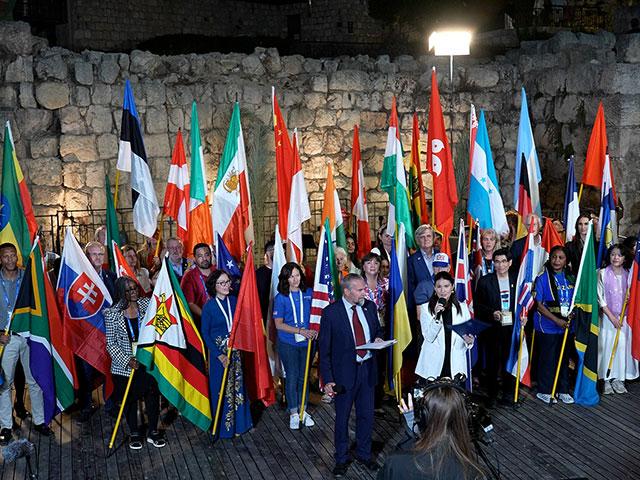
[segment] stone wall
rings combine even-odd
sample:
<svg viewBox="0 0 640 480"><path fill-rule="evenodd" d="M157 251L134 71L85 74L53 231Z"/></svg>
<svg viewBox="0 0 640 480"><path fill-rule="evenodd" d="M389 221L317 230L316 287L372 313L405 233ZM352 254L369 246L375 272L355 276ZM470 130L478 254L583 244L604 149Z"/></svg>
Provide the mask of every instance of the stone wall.
<svg viewBox="0 0 640 480"><path fill-rule="evenodd" d="M424 129L429 99L430 67L436 64L447 125L453 123L456 160L465 163L469 103L486 110L490 138L505 203L511 205L521 86L525 85L543 175L542 198L545 209L558 211L562 207L566 169L561 151L570 144L575 151L579 179L598 101L604 101L611 155L618 192L626 207L624 226L637 223L640 210L640 134L640 34L616 37L611 34L581 35L562 33L545 42L523 42L520 47L501 57L456 59L452 95L448 80L448 59L431 57L348 57L317 59L294 56L280 57L275 50L258 49L252 54L158 56L136 50L128 54L92 52L75 53L58 47L50 48L40 39L32 37L25 23L0 23L0 120L11 120L17 153L29 183L37 213L44 214L67 208L104 208L104 172L114 177L124 80L130 78L144 130L146 147L159 198L163 198L171 152L177 130L183 127L189 153L190 104L196 99L209 179L214 180L234 99L240 101L249 159L262 182L273 182L273 166L256 166L257 159L273 159L271 89L274 85L289 128L298 128L301 138L301 155L310 198L322 198L327 159L335 163L336 183L344 199L349 195L353 125L359 124L366 181L370 201L387 200L378 187L392 96L397 97L404 148L409 149L411 117L416 110ZM267 183L263 196L275 198L273 183ZM127 194L122 196L121 207L130 201ZM596 191L586 201L598 202ZM423 152L427 135L422 131Z"/></svg>

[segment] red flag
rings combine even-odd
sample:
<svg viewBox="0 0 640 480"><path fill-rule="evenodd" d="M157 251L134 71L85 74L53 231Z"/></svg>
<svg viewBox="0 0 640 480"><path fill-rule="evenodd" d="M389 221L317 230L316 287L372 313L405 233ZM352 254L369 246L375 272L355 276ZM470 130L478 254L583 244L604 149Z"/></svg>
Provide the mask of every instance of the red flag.
<svg viewBox="0 0 640 480"><path fill-rule="evenodd" d="M426 204L426 200L422 176L422 171L420 161L420 157L419 138L420 134L417 114L414 112L413 119L411 157L410 173L411 199L411 210L413 214L412 220L415 226L422 224L427 224L429 221L429 216Z"/></svg>
<svg viewBox="0 0 640 480"><path fill-rule="evenodd" d="M136 282L138 286L140 296L146 296L150 293L143 288L131 266L127 263L121 250L118 246L116 242L112 240L112 244L111 247L112 249L115 267L115 272L118 278L123 276L127 276Z"/></svg>
<svg viewBox="0 0 640 480"><path fill-rule="evenodd" d="M351 197L351 215L355 216L356 224L357 240L358 244L357 249L361 257L368 253L371 248L370 228L368 218L368 212L366 198L366 189L365 187L359 139L359 129L357 125L354 128L354 133L352 149L352 174Z"/></svg>
<svg viewBox="0 0 640 480"><path fill-rule="evenodd" d="M428 121L428 158L427 165L433 179L433 216L432 221L435 228L443 237L441 250L451 258L451 250L449 242L449 236L453 228L454 209L458 202L457 190L451 152L446 132L440 100L435 67L433 67L431 81L431 94Z"/></svg>
<svg viewBox="0 0 640 480"><path fill-rule="evenodd" d="M189 174L184 147L181 129L179 129L173 151L163 206L163 214L174 219L177 225L177 236L182 240L185 245L188 241L188 200L190 197L190 185Z"/></svg>
<svg viewBox="0 0 640 480"><path fill-rule="evenodd" d="M275 394L266 345L266 340L257 288L254 266L252 246L250 246L247 255L247 260L240 288L235 315L235 320L230 337L230 348L242 350L248 353L245 357L245 370L252 373L253 382L247 382L250 398L260 400L267 406L275 403Z"/></svg>
<svg viewBox="0 0 640 480"><path fill-rule="evenodd" d="M552 248L558 245L564 246L564 242L554 227L551 219L545 216L545 222L542 235L542 239L541 244L542 246L548 254L550 253Z"/></svg>
<svg viewBox="0 0 640 480"><path fill-rule="evenodd" d="M629 276L630 281L629 288L629 293L627 313L627 322L631 330L632 346L632 355L635 360L640 360L640 235L636 243L634 261Z"/></svg>
<svg viewBox="0 0 640 480"><path fill-rule="evenodd" d="M603 104L600 102L594 123L586 155L585 164L581 184L588 185L598 188L602 186L602 175L605 164L605 158L608 152L608 143ZM616 199L615 187L613 188L614 203ZM611 178L614 178L612 173Z"/></svg>
<svg viewBox="0 0 640 480"><path fill-rule="evenodd" d="M287 239L288 216L290 201L292 180L294 173L294 150L288 134L287 128L275 96L275 89L272 89L272 96L274 123L276 167L277 196L278 200L278 218L280 234L283 240Z"/></svg>

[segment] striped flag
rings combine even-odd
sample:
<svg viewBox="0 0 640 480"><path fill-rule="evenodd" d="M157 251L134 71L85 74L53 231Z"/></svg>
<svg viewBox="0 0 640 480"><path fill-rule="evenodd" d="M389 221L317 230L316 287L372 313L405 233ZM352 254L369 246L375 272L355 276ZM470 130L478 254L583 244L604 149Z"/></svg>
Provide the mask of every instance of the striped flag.
<svg viewBox="0 0 640 480"><path fill-rule="evenodd" d="M163 214L171 218L176 222L177 230L177 235L185 245L188 240L188 202L190 198L190 193L189 172L184 147L182 131L179 129L177 134L172 156L163 206Z"/></svg>
<svg viewBox="0 0 640 480"><path fill-rule="evenodd" d="M214 233L221 236L233 257L240 259L246 250L246 246L254 240L247 166L245 147L240 119L240 105L236 102L234 106L212 196L213 203L212 210L212 220Z"/></svg>
<svg viewBox="0 0 640 480"><path fill-rule="evenodd" d="M310 328L319 332L322 313L323 309L338 298L340 298L340 289L337 270L333 254L329 232L329 223L327 218L321 228L320 240L317 255L315 274L310 315Z"/></svg>
<svg viewBox="0 0 640 480"><path fill-rule="evenodd" d="M74 401L74 387L77 383L73 353L64 343L62 321L51 282L45 270L39 241L37 237L27 261L25 276L20 286L14 309L14 314L11 324L11 331L18 333L27 338L31 373L42 391L44 404L44 423L48 425L56 414L70 407Z"/></svg>
<svg viewBox="0 0 640 480"><path fill-rule="evenodd" d="M106 243L105 248L107 251L108 263L104 268L108 268L115 272L116 266L116 260L113 251L110 247L113 241L118 245L121 243L119 229L119 225L113 197L111 193L111 188L109 176L105 174L105 186L106 208Z"/></svg>
<svg viewBox="0 0 640 480"><path fill-rule="evenodd" d="M351 215L355 216L356 224L356 230L358 246L357 250L361 256L370 251L371 245L371 240L366 197L366 188L361 157L359 138L359 129L357 125L354 128L354 133L352 149L352 174L351 197Z"/></svg>
<svg viewBox="0 0 640 480"><path fill-rule="evenodd" d="M613 180L611 173L609 154L605 155L605 162L602 175L601 198L601 204L599 217L600 239L597 261L597 266L602 267L606 256L607 249L618 242L617 227L617 219L614 193Z"/></svg>
<svg viewBox="0 0 640 480"><path fill-rule="evenodd" d="M324 223L327 219L329 223L329 230L332 246L338 246L346 249L346 238L340 201L334 182L332 162L327 163L327 176L324 194L323 208L321 220Z"/></svg>
<svg viewBox="0 0 640 480"><path fill-rule="evenodd" d="M633 359L640 360L640 232L636 242L634 259L631 270L629 274L629 295L627 311L627 322L631 331L631 350Z"/></svg>
<svg viewBox="0 0 640 480"><path fill-rule="evenodd" d="M186 251L191 256L194 246L199 243L204 243L208 245L213 245L213 230L209 206L209 199L207 193L206 174L203 148L201 142L197 110L196 102L194 101L192 105L191 122L191 166L189 216L188 223L188 241L185 247Z"/></svg>
<svg viewBox="0 0 640 480"><path fill-rule="evenodd" d="M24 265L31 250L32 242L36 235L37 225L32 206L31 200L23 174L16 156L10 124L7 120L5 127L2 172L2 177L0 181L0 243L10 242L16 246L20 265Z"/></svg>
<svg viewBox="0 0 640 480"><path fill-rule="evenodd" d="M172 268L168 264L168 256L163 262L149 305L140 329L136 358L157 381L160 392L185 418L204 431L208 431L212 422L204 344L196 328L189 308Z"/></svg>
<svg viewBox="0 0 640 480"><path fill-rule="evenodd" d="M527 218L533 211L533 205L531 199L531 189L529 181L528 168L524 153L520 158L520 174L518 178L519 184L517 187L516 208L518 215L518 227L517 238L523 238L526 234L525 223Z"/></svg>
<svg viewBox="0 0 640 480"><path fill-rule="evenodd" d="M298 149L299 147L297 130L294 130L293 143L293 175L291 181L291 188L289 204L287 227L287 239L291 248L291 260L301 264L303 256L302 229L302 224L311 218L305 181ZM342 216L340 213L340 221L342 221Z"/></svg>
<svg viewBox="0 0 640 480"><path fill-rule="evenodd" d="M455 288L457 299L461 302L466 303L472 318L474 314L472 291L471 273L469 266L469 255L467 249L464 220L460 220L457 254L457 259L455 271Z"/></svg>
<svg viewBox="0 0 640 480"><path fill-rule="evenodd" d="M527 181L530 189L529 196L533 213L536 213L540 218L542 214L539 193L539 184L542 178L531 125L529 115L525 90L523 86L521 93L521 108L516 155L514 205L516 210L520 211L518 192L519 186L521 185L523 172L521 159L524 159L527 167L526 169Z"/></svg>
<svg viewBox="0 0 640 480"><path fill-rule="evenodd" d="M136 231L147 237L152 237L157 228L157 217L160 211L148 163L139 119L130 82L127 78L125 88L117 168L119 171L131 172L131 179L133 214L133 223Z"/></svg>
<svg viewBox="0 0 640 480"><path fill-rule="evenodd" d="M569 160L569 166L565 198L563 220L565 231L565 241L568 242L572 240L576 233L576 222L580 214L578 191L576 185L574 166L574 156L572 155Z"/></svg>
<svg viewBox="0 0 640 480"><path fill-rule="evenodd" d="M411 201L412 223L416 226L429 223L429 218L422 176L422 170L420 160L421 154L419 144L420 133L417 112L413 116L412 139L409 180L409 191L411 195Z"/></svg>
<svg viewBox="0 0 640 480"><path fill-rule="evenodd" d="M277 343L277 332L273 318L273 306L275 297L278 293L279 275L283 266L286 262L286 257L278 224L275 224L275 234L274 251L272 264L271 283L267 323L267 349L272 375L280 377L282 376L280 360L276 345Z"/></svg>

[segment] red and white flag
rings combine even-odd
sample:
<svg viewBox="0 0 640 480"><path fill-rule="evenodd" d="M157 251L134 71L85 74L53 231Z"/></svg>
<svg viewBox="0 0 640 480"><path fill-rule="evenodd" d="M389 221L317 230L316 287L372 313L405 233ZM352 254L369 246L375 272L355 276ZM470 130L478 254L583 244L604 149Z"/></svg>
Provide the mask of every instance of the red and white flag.
<svg viewBox="0 0 640 480"><path fill-rule="evenodd" d="M289 259L301 264L303 256L302 231L302 223L311 218L307 192L300 158L298 148L298 139L297 130L294 130L293 143L294 163L293 174L291 182L291 189L289 205L287 228L287 239L290 246Z"/></svg>
<svg viewBox="0 0 640 480"><path fill-rule="evenodd" d="M364 179L359 139L359 129L357 125L354 128L354 133L352 149L352 174L351 197L351 214L355 217L356 223L356 231L358 246L357 250L361 256L365 255L371 248L371 241L366 198L366 189Z"/></svg>
<svg viewBox="0 0 640 480"><path fill-rule="evenodd" d="M294 152L293 147L289 138L287 128L285 123L275 95L275 88L272 86L272 100L274 123L275 151L276 163L276 176L278 208L278 222L281 239L287 240L288 226L289 203L291 196L291 185L294 172Z"/></svg>
<svg viewBox="0 0 640 480"><path fill-rule="evenodd" d="M181 129L179 129L173 151L165 194L163 208L163 215L170 217L176 222L177 228L177 235L185 245L188 240L188 210L187 201L190 195L189 171L186 159L182 134Z"/></svg>

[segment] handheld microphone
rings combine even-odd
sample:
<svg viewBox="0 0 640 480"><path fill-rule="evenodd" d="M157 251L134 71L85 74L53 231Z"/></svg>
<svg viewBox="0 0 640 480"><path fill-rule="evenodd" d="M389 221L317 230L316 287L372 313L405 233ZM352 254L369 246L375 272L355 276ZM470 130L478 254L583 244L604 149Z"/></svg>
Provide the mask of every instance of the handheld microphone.
<svg viewBox="0 0 640 480"><path fill-rule="evenodd" d="M445 307L447 302L446 299L442 298L439 298L437 302L437 304L441 305L441 306ZM437 313L435 318L436 320L440 320L442 315L442 311L441 311Z"/></svg>
<svg viewBox="0 0 640 480"><path fill-rule="evenodd" d="M26 439L20 439L11 442L7 446L2 449L2 453L5 463L12 463L23 457L29 457L35 453L35 449L34 444L30 442Z"/></svg>

